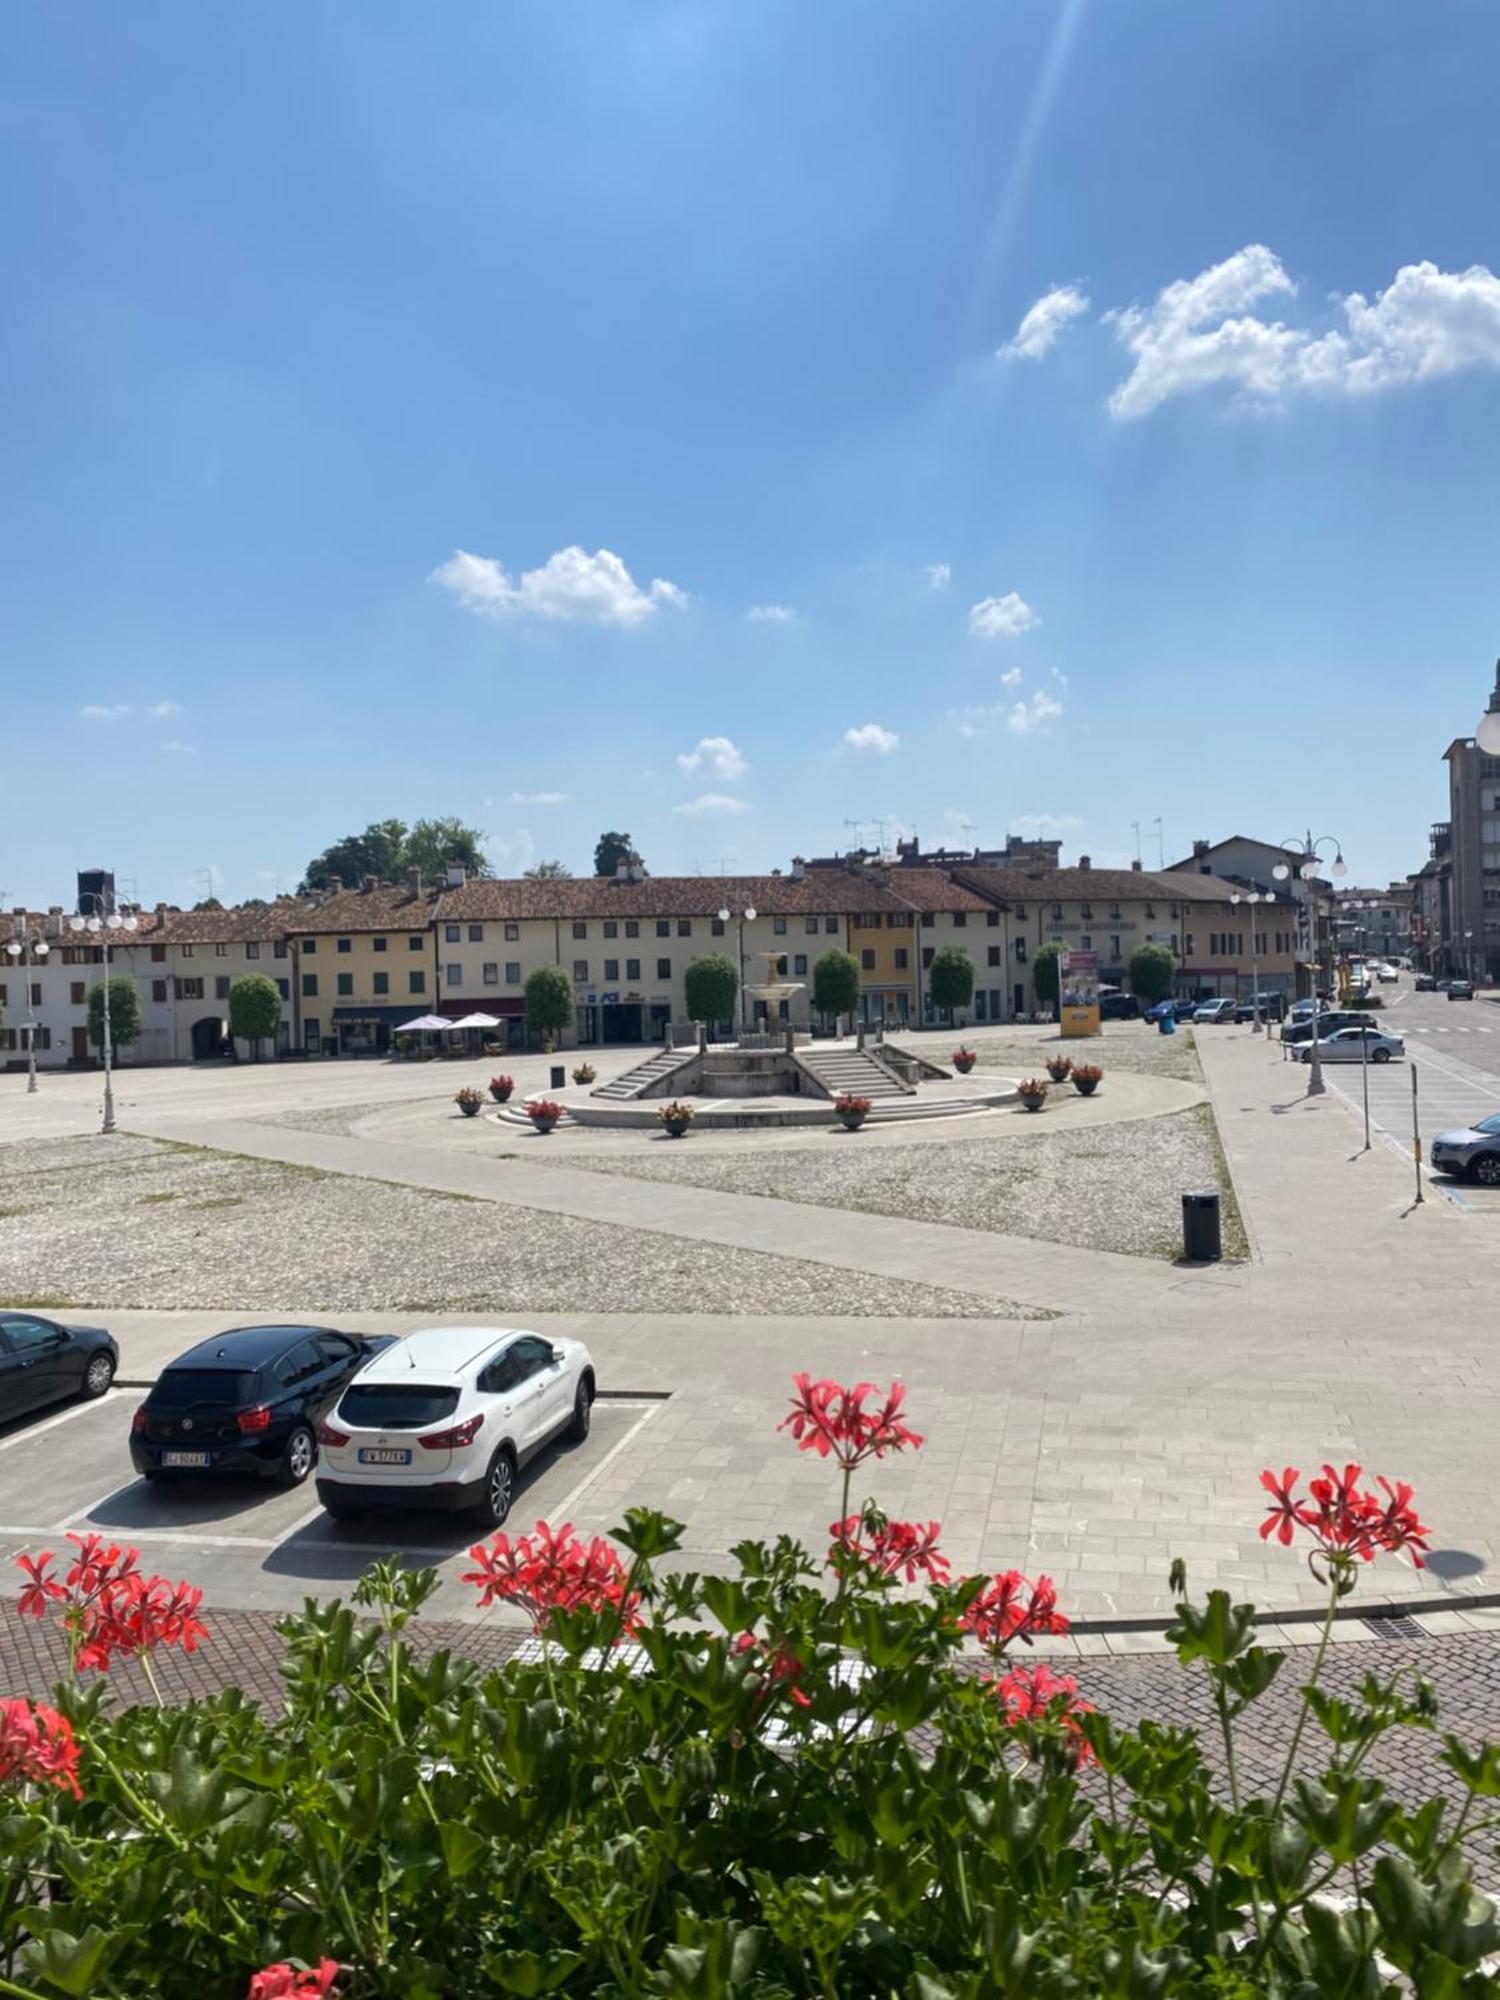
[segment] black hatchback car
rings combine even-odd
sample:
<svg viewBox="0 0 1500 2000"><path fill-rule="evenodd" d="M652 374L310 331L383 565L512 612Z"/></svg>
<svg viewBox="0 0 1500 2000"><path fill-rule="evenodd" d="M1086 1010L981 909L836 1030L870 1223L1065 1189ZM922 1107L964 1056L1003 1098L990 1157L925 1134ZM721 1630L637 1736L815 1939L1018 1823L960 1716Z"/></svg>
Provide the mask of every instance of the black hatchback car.
<svg viewBox="0 0 1500 2000"><path fill-rule="evenodd" d="M109 1389L118 1367L119 1353L115 1340L105 1329L67 1325L21 1310L0 1310L0 1423L77 1395L98 1398Z"/></svg>
<svg viewBox="0 0 1500 2000"><path fill-rule="evenodd" d="M186 1352L164 1370L133 1416L129 1450L136 1470L149 1480L180 1474L255 1473L295 1487L306 1479L317 1459L316 1426L360 1368L389 1342L389 1336L365 1336L300 1325L272 1325L235 1329L210 1338Z"/></svg>

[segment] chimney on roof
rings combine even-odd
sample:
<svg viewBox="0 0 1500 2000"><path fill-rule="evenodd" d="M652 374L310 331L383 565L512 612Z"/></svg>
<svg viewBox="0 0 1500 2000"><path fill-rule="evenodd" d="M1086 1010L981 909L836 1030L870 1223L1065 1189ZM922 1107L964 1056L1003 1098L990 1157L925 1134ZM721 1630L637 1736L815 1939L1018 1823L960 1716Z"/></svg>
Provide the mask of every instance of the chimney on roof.
<svg viewBox="0 0 1500 2000"><path fill-rule="evenodd" d="M1131 872L1142 872L1143 868L1143 861L1139 858L1134 858L1131 863Z"/></svg>
<svg viewBox="0 0 1500 2000"><path fill-rule="evenodd" d="M1091 857L1085 854L1080 856L1078 862L1078 866L1080 870L1089 870L1091 867Z"/></svg>
<svg viewBox="0 0 1500 2000"><path fill-rule="evenodd" d="M377 876L368 873L361 876L361 893L368 894L377 887Z"/></svg>
<svg viewBox="0 0 1500 2000"><path fill-rule="evenodd" d="M799 855L792 858L790 872L792 880L799 881L805 879L806 867L805 859Z"/></svg>
<svg viewBox="0 0 1500 2000"><path fill-rule="evenodd" d="M406 870L406 884L409 895L413 898L421 897L422 889L422 877L420 867L412 866Z"/></svg>
<svg viewBox="0 0 1500 2000"><path fill-rule="evenodd" d="M63 934L64 924L64 913L61 905L53 905L48 907L48 917L46 927L46 933L49 937L56 938Z"/></svg>
<svg viewBox="0 0 1500 2000"><path fill-rule="evenodd" d="M342 893L344 886L342 878L336 874L329 876L326 886L326 892L330 897Z"/></svg>
<svg viewBox="0 0 1500 2000"><path fill-rule="evenodd" d="M448 864L446 871L446 885L451 888L459 888L465 885L468 878L468 870L462 862L455 861Z"/></svg>
<svg viewBox="0 0 1500 2000"><path fill-rule="evenodd" d="M1192 844L1192 857L1196 860L1200 860L1209 853L1210 843L1205 839L1195 839Z"/></svg>
<svg viewBox="0 0 1500 2000"><path fill-rule="evenodd" d="M631 868L628 860L621 860L616 863L615 880L621 882L631 880Z"/></svg>

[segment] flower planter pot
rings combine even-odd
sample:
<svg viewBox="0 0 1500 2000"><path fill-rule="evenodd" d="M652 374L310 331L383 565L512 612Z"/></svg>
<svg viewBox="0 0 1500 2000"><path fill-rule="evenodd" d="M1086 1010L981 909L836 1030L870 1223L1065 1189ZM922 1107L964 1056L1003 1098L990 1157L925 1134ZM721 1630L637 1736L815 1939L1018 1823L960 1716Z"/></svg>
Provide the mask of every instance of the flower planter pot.
<svg viewBox="0 0 1500 2000"><path fill-rule="evenodd" d="M490 1093L494 1102L502 1104L508 1102L512 1094L512 1088L498 1089L491 1085Z"/></svg>
<svg viewBox="0 0 1500 2000"><path fill-rule="evenodd" d="M961 1074L967 1075L975 1066L975 1057L959 1058L954 1057L952 1066Z"/></svg>
<svg viewBox="0 0 1500 2000"><path fill-rule="evenodd" d="M550 1117L533 1117L531 1121L536 1132L544 1136L550 1134L554 1129L557 1123L557 1118Z"/></svg>
<svg viewBox="0 0 1500 2000"><path fill-rule="evenodd" d="M679 1139L686 1135L689 1128L688 1123L675 1121L668 1123L664 1122L663 1128L668 1138Z"/></svg>
<svg viewBox="0 0 1500 2000"><path fill-rule="evenodd" d="M845 1129L852 1132L859 1130L866 1121L867 1113L838 1113L839 1119Z"/></svg>
<svg viewBox="0 0 1500 2000"><path fill-rule="evenodd" d="M1044 1107L1046 1100L1045 1093L1021 1093L1021 1102L1025 1110L1029 1112L1039 1112Z"/></svg>
<svg viewBox="0 0 1500 2000"><path fill-rule="evenodd" d="M1098 1086L1098 1079L1088 1079L1080 1080L1076 1076L1073 1080L1075 1089L1082 1095L1091 1096L1096 1090Z"/></svg>
<svg viewBox="0 0 1500 2000"><path fill-rule="evenodd" d="M463 1116L471 1118L477 1116L480 1107L478 1103L462 1102L459 1107Z"/></svg>

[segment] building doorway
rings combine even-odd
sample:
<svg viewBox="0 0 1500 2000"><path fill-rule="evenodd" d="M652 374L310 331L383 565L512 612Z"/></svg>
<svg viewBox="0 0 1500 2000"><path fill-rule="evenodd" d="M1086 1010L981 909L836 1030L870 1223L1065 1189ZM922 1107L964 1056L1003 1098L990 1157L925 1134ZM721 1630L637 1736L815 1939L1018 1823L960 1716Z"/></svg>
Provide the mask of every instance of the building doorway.
<svg viewBox="0 0 1500 2000"><path fill-rule="evenodd" d="M216 1017L204 1017L193 1024L191 1032L192 1061L216 1060L224 1054L223 1023Z"/></svg>
<svg viewBox="0 0 1500 2000"><path fill-rule="evenodd" d="M71 1055L70 1060L73 1065L85 1066L91 1061L87 1027L76 1026L71 1029Z"/></svg>
<svg viewBox="0 0 1500 2000"><path fill-rule="evenodd" d="M601 1006L601 1039L604 1044L634 1043L642 1041L642 1007L636 1003L608 1003Z"/></svg>

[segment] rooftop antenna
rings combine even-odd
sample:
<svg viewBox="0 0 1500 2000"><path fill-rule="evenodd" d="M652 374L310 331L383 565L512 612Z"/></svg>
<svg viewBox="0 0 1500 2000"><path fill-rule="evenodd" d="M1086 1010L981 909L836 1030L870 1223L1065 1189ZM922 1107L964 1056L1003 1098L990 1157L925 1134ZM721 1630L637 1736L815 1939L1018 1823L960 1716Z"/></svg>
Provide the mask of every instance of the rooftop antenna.
<svg viewBox="0 0 1500 2000"><path fill-rule="evenodd" d="M1131 822L1131 829L1135 837L1135 858L1138 866L1142 862L1141 834L1140 822Z"/></svg>
<svg viewBox="0 0 1500 2000"><path fill-rule="evenodd" d="M957 822L959 831L965 838L965 845L975 845L967 837L977 832L977 823L965 818L960 818Z"/></svg>
<svg viewBox="0 0 1500 2000"><path fill-rule="evenodd" d="M1161 816L1157 816L1152 823L1155 829L1158 846L1158 859L1159 869L1164 870L1164 851L1163 824Z"/></svg>
<svg viewBox="0 0 1500 2000"><path fill-rule="evenodd" d="M864 843L865 822L847 817L843 822L844 827L853 834L853 843L856 848L863 849Z"/></svg>
<svg viewBox="0 0 1500 2000"><path fill-rule="evenodd" d="M214 895L215 869L211 865L193 870L193 879L202 889L200 900L212 899Z"/></svg>

